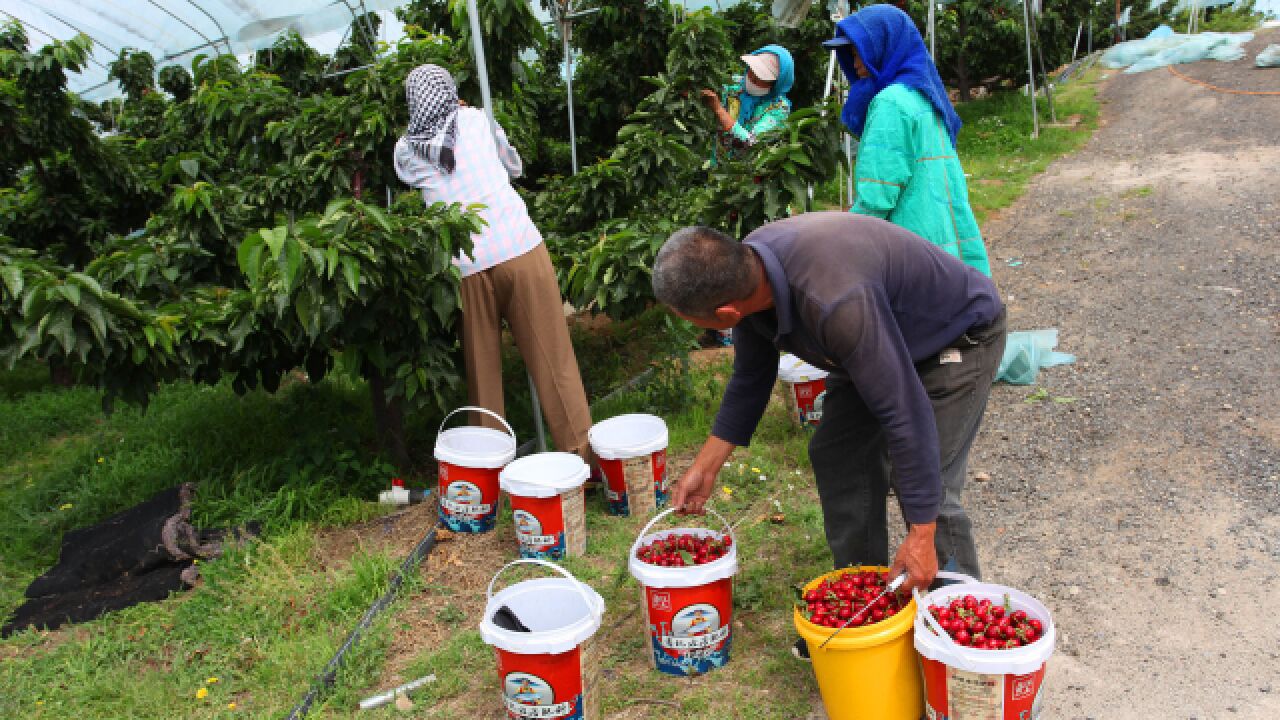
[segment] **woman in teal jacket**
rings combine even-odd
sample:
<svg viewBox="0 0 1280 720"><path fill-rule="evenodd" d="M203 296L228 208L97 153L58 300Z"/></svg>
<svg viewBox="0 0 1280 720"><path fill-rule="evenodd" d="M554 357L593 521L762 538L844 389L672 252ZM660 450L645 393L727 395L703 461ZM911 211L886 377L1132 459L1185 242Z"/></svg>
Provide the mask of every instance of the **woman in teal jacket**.
<svg viewBox="0 0 1280 720"><path fill-rule="evenodd" d="M714 155L716 159L723 158L733 159L755 143L759 136L784 124L791 111L791 104L786 95L794 85L794 64L789 51L778 45L768 45L740 58L744 63L744 74L741 80L724 87L722 95L709 88L701 91L702 100L715 113L719 129Z"/></svg>
<svg viewBox="0 0 1280 720"><path fill-rule="evenodd" d="M851 212L880 217L920 235L989 276L991 272L986 248L970 205L964 173L956 152L956 137L962 123L949 100L938 73L913 22L905 12L888 5L871 5L837 23L836 37L823 45L835 49L839 63L851 86L842 114L842 122L860 140L855 169L856 199Z"/></svg>

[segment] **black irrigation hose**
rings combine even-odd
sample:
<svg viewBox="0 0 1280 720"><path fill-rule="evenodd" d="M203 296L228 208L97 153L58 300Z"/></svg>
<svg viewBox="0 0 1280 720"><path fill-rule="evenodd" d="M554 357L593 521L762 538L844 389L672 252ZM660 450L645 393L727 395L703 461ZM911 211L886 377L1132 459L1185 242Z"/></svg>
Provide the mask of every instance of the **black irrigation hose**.
<svg viewBox="0 0 1280 720"><path fill-rule="evenodd" d="M437 531L441 525L437 522L404 560L386 592L368 608L340 648L313 682L308 692L289 714L289 720L300 720L306 716L314 702L333 686L347 654L358 642L377 616L393 602L406 577L414 571L435 546L437 539Z"/></svg>

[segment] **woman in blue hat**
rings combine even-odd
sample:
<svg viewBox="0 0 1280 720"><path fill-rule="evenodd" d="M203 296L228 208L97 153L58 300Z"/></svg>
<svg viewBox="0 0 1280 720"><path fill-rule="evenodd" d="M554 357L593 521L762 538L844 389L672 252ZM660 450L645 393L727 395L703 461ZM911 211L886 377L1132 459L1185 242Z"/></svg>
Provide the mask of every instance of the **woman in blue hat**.
<svg viewBox="0 0 1280 720"><path fill-rule="evenodd" d="M714 153L715 161L721 158L734 159L756 142L759 136L784 124L791 110L791 104L786 94L794 85L794 65L789 51L778 45L768 45L741 57L745 67L741 80L724 87L723 94L704 88L700 93L704 102L716 115L719 131Z"/></svg>
<svg viewBox="0 0 1280 720"><path fill-rule="evenodd" d="M867 7L837 23L836 37L823 45L833 49L851 88L840 117L849 131L860 138L855 170L856 199L850 211L882 218L922 236L990 277L991 271L986 249L970 204L965 176L956 152L956 137L962 123L950 102L939 75L911 18L899 8L882 4Z"/></svg>

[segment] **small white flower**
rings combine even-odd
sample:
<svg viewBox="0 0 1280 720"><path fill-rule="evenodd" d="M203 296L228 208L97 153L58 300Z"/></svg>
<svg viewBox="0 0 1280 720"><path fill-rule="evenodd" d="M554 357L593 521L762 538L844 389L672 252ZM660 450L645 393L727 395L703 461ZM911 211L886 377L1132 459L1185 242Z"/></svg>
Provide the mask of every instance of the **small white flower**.
<svg viewBox="0 0 1280 720"><path fill-rule="evenodd" d="M762 482L767 480L767 478L765 475L761 474L758 478Z"/></svg>

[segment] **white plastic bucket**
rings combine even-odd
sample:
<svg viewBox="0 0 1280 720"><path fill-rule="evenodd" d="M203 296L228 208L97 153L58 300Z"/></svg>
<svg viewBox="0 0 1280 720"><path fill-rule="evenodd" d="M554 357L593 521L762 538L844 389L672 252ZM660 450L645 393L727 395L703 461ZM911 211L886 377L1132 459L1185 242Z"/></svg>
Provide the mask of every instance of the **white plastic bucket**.
<svg viewBox="0 0 1280 720"><path fill-rule="evenodd" d="M733 579L738 567L738 544L731 527L724 518L713 510L708 509L726 528L724 533L705 528L679 528L649 533L654 525L676 509L672 508L659 513L642 529L630 552L628 569L640 584L650 650L647 656L654 667L664 673L679 676L698 675L724 665L729 661L732 636ZM722 557L709 563L685 567L667 567L649 564L639 559L637 553L642 545L678 533L721 537L727 534L733 541L729 551Z"/></svg>
<svg viewBox="0 0 1280 720"><path fill-rule="evenodd" d="M589 440L605 478L605 489L608 511L615 515L649 515L667 501L666 464L666 450L668 443L668 429L662 418L646 414L627 414L605 420L594 425L589 432Z"/></svg>
<svg viewBox="0 0 1280 720"><path fill-rule="evenodd" d="M442 421L433 453L438 462L438 495L441 520L453 532L479 533L491 530L495 523L500 496L499 473L516 455L516 438L514 432L502 417L484 408L466 406L452 411ZM443 430L450 418L465 410L484 413L498 420L508 433L489 428L470 426Z"/></svg>
<svg viewBox="0 0 1280 720"><path fill-rule="evenodd" d="M940 571L938 577L961 582L942 587L922 597L916 592L917 609L914 632L915 646L920 655L925 685L925 709L928 720L1035 720L1042 717L1044 668L1054 649L1056 630L1048 608L1035 598L1014 588L977 581L965 575ZM1030 645L1004 650L982 650L964 647L954 642L938 624L929 611L930 605L947 605L952 598L967 595L1002 605L1007 597L1013 610L1021 610L1044 623L1044 634Z"/></svg>
<svg viewBox="0 0 1280 720"><path fill-rule="evenodd" d="M495 648L507 718L553 718L557 720L594 720L600 717L597 681L601 658L594 650L593 637L601 624L606 605L601 596L557 565L539 559L521 559L508 564L496 573L488 586L486 606L480 628L482 639ZM564 577L534 579L516 583L495 594L493 590L498 577L508 569L518 564L535 564L553 570ZM493 617L505 605L531 632L521 632L504 629L494 624Z"/></svg>
<svg viewBox="0 0 1280 720"><path fill-rule="evenodd" d="M500 473L500 486L508 495L511 501L516 538L521 558L559 559L567 556L584 554L586 541L584 495L584 483L589 474L588 466L577 454L547 451L511 461Z"/></svg>
<svg viewBox="0 0 1280 720"><path fill-rule="evenodd" d="M784 353L779 360L778 376L787 388L787 402L792 419L802 426L815 426L819 424L822 416L828 372L810 365L794 355Z"/></svg>

